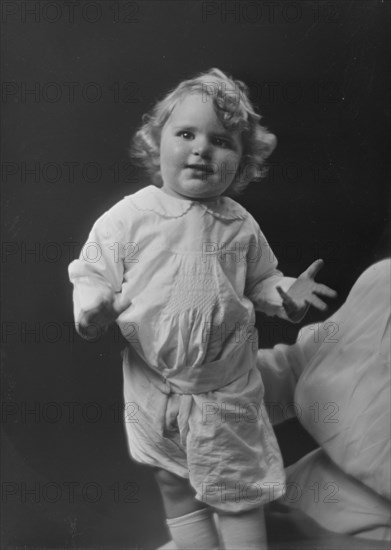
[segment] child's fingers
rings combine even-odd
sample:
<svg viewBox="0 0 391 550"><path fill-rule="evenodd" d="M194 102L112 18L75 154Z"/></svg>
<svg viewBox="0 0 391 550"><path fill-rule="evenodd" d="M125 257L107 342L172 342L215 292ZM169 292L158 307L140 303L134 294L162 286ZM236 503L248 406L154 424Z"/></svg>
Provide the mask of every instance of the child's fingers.
<svg viewBox="0 0 391 550"><path fill-rule="evenodd" d="M107 320L105 316L99 308L95 308L86 312L81 312L81 313L77 321L77 332L84 338L88 340L94 340L101 335L106 332L107 328Z"/></svg>
<svg viewBox="0 0 391 550"><path fill-rule="evenodd" d="M293 305L295 304L292 298L279 286L277 286L276 289L286 305Z"/></svg>
<svg viewBox="0 0 391 550"><path fill-rule="evenodd" d="M316 284L316 285L313 291L314 292L318 294L332 298L336 298L337 296L337 292L325 285L320 283L321 284Z"/></svg>
<svg viewBox="0 0 391 550"><path fill-rule="evenodd" d="M317 259L319 260L314 261L302 274L301 276L314 279L317 274L322 268L324 265L324 261L321 259Z"/></svg>
<svg viewBox="0 0 391 550"><path fill-rule="evenodd" d="M316 308L322 311L325 311L327 308L327 304L324 302L314 294L312 294L307 298L306 299L306 303L310 304Z"/></svg>
<svg viewBox="0 0 391 550"><path fill-rule="evenodd" d="M291 321L296 322L299 320L301 320L303 309L299 307L297 303L287 294L279 287L276 287L283 301L283 306L285 310L286 314L287 314Z"/></svg>

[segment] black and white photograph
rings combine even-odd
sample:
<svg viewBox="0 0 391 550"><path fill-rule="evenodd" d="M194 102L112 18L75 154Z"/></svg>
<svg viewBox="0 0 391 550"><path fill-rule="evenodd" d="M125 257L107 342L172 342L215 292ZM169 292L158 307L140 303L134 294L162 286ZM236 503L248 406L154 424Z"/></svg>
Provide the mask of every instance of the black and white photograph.
<svg viewBox="0 0 391 550"><path fill-rule="evenodd" d="M1 1L1 278L0 549L11 550L378 550L391 549L391 425L390 36L390 1L380 0L5 0Z"/></svg>

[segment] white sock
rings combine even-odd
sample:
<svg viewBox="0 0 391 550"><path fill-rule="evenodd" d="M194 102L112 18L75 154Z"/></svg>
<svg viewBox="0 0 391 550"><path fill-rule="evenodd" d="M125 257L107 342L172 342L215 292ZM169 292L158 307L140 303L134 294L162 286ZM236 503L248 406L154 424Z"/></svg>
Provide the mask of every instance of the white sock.
<svg viewBox="0 0 391 550"><path fill-rule="evenodd" d="M219 514L219 523L221 534L226 550L267 550L267 545L266 530L263 509L258 508L239 514Z"/></svg>
<svg viewBox="0 0 391 550"><path fill-rule="evenodd" d="M217 550L219 546L219 541L217 532L211 510L207 508L203 508L194 512L179 517L166 520L172 538L179 550Z"/></svg>

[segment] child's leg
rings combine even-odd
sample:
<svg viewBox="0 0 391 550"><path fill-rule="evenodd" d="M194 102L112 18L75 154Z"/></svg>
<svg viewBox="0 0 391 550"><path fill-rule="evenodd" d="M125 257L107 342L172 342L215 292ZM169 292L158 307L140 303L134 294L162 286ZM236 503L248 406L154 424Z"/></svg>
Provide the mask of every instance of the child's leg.
<svg viewBox="0 0 391 550"><path fill-rule="evenodd" d="M217 531L213 520L212 511L203 504L197 501L194 496L195 492L188 480L179 477L164 470L157 470L155 475L160 488L166 513L168 527L173 540L178 548L182 550L200 549L211 550L219 548L219 541Z"/></svg>
<svg viewBox="0 0 391 550"><path fill-rule="evenodd" d="M263 507L238 514L226 514L218 512L220 531L226 550L267 550L267 541Z"/></svg>
<svg viewBox="0 0 391 550"><path fill-rule="evenodd" d="M163 469L155 469L155 477L158 483L161 492L167 519L175 518L182 515L190 513L205 507L205 504L196 500L195 497L195 491L191 486L188 479L182 478Z"/></svg>

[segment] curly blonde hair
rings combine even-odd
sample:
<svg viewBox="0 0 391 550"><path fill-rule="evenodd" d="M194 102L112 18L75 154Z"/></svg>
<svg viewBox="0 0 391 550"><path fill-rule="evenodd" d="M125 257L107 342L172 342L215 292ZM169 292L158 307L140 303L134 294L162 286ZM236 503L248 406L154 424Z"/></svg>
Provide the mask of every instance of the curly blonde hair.
<svg viewBox="0 0 391 550"><path fill-rule="evenodd" d="M182 82L155 105L151 112L143 115L143 125L137 130L131 144L130 153L135 162L146 170L154 184L161 186L162 182L160 171L160 147L161 133L164 126L178 102L186 95L192 93L206 94L212 98L216 114L225 128L231 130L238 130L241 135L243 150L241 161L232 183L224 194L235 195L244 190L250 182L260 180L265 174L264 164L266 159L272 152L276 144L276 137L260 124L261 116L256 113L248 95L248 87L241 81L233 79L215 67L207 71Z"/></svg>

